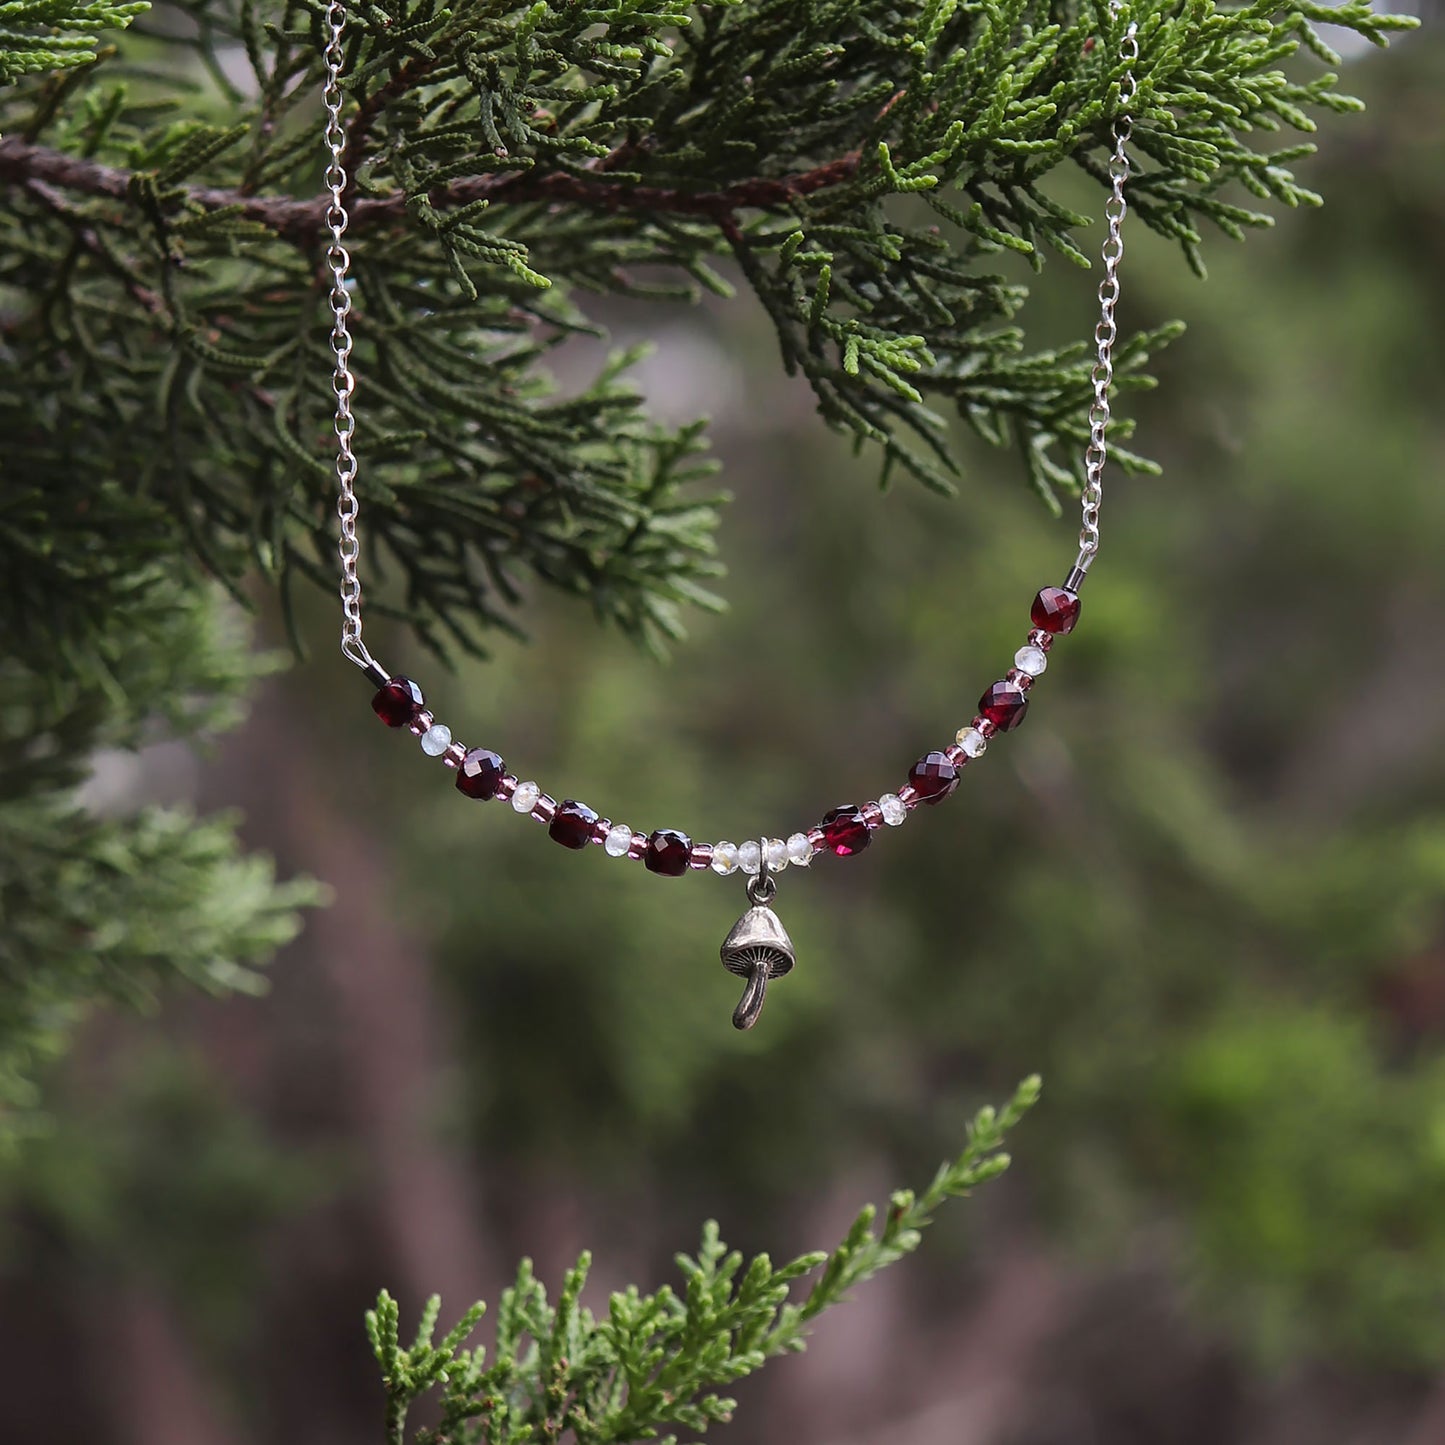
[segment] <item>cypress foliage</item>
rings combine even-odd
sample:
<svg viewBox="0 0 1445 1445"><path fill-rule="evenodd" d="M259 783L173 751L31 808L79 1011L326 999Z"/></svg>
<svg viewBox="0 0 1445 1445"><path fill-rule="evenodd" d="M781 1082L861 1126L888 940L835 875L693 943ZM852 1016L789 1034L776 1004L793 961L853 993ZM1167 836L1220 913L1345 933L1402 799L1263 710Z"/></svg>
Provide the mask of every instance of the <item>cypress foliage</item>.
<svg viewBox="0 0 1445 1445"><path fill-rule="evenodd" d="M685 1287L643 1294L635 1286L613 1294L601 1319L579 1303L592 1263L588 1253L567 1273L555 1304L524 1259L515 1284L501 1294L491 1360L483 1347L463 1348L484 1315L485 1304L475 1303L439 1343L432 1343L442 1301L429 1298L410 1348L400 1345L399 1306L384 1289L365 1321L385 1387L387 1445L404 1445L411 1404L433 1393L439 1398L439 1423L414 1432L416 1445L532 1445L569 1438L579 1445L615 1445L645 1439L676 1445L676 1427L701 1435L713 1422L730 1420L736 1402L715 1392L760 1369L769 1359L805 1349L808 1325L822 1312L845 1299L852 1288L914 1251L940 1206L1007 1170L1004 1137L1039 1097L1039 1080L1030 1077L1001 1111L981 1110L961 1156L941 1165L925 1192L895 1191L881 1217L872 1205L862 1209L843 1241L830 1252L810 1252L776 1268L765 1253L747 1262L722 1242L715 1222L706 1223L697 1255L675 1257ZM794 1284L816 1275L801 1299L790 1298Z"/></svg>
<svg viewBox="0 0 1445 1445"><path fill-rule="evenodd" d="M1379 43L1406 24L1363 3L1136 4L1120 15L1079 0L789 0L461 3L355 0L348 39L347 122L368 571L396 579L387 601L437 651L481 649L491 628L515 628L520 579L530 576L588 601L600 619L654 649L679 636L687 606L715 607L717 513L702 425L658 426L627 379L635 355L616 353L571 392L555 381L553 357L574 338L603 335L587 303L596 296L684 302L744 289L771 317L781 365L810 385L822 420L876 453L881 471L949 491L959 480L947 430L955 419L1020 456L1022 473L1051 507L1078 488L1090 348L1030 349L1022 325L1027 289L997 270L1003 252L1086 265L1085 217L1059 201L1057 178L1072 167L1103 188L1123 25L1139 24L1133 212L1199 268L1203 235L1267 225L1271 207L1317 204L1290 173L1320 110L1349 110L1316 25L1327 20ZM96 750L209 731L229 720L258 665L224 619L250 577L276 588L289 618L298 584L333 589L330 356L323 285L318 113L322 0L186 0L163 8L21 0L0 8L0 630L0 1101L12 1130L35 1105L35 1072L89 1002L144 999L177 974L211 988L247 987L315 890L274 884L267 862L241 855L230 822L165 812L101 818L76 793ZM1121 388L1139 388L1169 327L1126 337L1115 354ZM695 1268L716 1279L717 1246Z"/></svg>
<svg viewBox="0 0 1445 1445"><path fill-rule="evenodd" d="M107 30L123 27L149 7L141 0L116 5L97 0L92 3L70 3L66 0L11 0L0 9L0 86L23 75L61 71L94 59L97 35Z"/></svg>
<svg viewBox="0 0 1445 1445"><path fill-rule="evenodd" d="M576 337L602 337L591 297L680 302L747 291L771 318L781 366L810 385L821 420L877 454L881 472L949 492L960 480L948 433L955 419L1020 457L1022 474L1051 508L1079 488L1091 348L1031 349L1022 328L1028 289L999 271L1004 253L1087 266L1086 217L1061 202L1057 177L1072 167L1103 191L1124 25L1138 23L1132 211L1201 271L1203 235L1268 225L1271 208L1319 203L1290 173L1320 110L1346 110L1318 24L1343 25L1377 44L1408 23L1364 3L1138 3L1117 15L1091 0L620 0L438 5L434 0L357 0L350 6L346 108L368 572L397 579L385 601L437 652L480 650L492 628L513 628L524 576L586 599L600 619L656 650L680 635L687 606L715 607L717 515L702 423L658 426L627 379L636 354L615 353L571 392L557 385L553 357ZM0 1137L34 1125L37 1076L87 1005L144 1002L175 977L215 990L247 988L317 893L238 849L232 820L159 809L108 817L78 791L96 753L225 727L260 669L230 618L254 576L276 589L289 620L297 584L334 588L329 374L317 112L322 0L184 0L168 6L16 0L0 7L0 630ZM614 1442L701 1431L733 1409L721 1391L774 1356L801 1348L808 1321L915 1246L938 1206L1005 1168L1001 1140L1038 1093L1030 1080L920 1196L898 1192L878 1223L868 1210L832 1254L744 1264L708 1227L680 1292L626 1290L597 1318L581 1305L585 1256L552 1304L526 1264L502 1302L493 1359L466 1348L480 1305L435 1345L435 1299L408 1349L385 1292L367 1322L387 1392L387 1439L404 1441L411 1404L433 1394L438 1421L416 1440ZM1120 387L1139 388L1170 326L1126 337L1115 354Z"/></svg>

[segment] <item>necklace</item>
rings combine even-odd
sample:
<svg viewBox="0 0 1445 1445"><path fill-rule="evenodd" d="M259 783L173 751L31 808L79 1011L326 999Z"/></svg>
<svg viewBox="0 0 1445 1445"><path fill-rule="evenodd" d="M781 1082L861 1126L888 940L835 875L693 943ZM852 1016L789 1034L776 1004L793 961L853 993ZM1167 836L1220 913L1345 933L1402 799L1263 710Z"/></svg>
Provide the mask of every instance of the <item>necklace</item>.
<svg viewBox="0 0 1445 1445"><path fill-rule="evenodd" d="M325 14L325 89L329 245L324 253L331 283L334 414L342 611L341 650L375 688L371 706L383 724L418 736L422 751L454 772L456 790L472 800L508 802L514 811L546 826L552 840L573 851L599 845L608 857L642 863L648 871L668 878L709 870L723 877L742 871L749 905L720 948L723 965L746 983L732 1018L737 1029L751 1028L761 1013L768 983L794 968L794 946L773 907L779 874L789 866L806 867L818 856L852 857L867 850L877 829L900 826L919 805L939 805L955 791L965 767L984 755L993 736L1015 729L1027 715L1032 687L1045 671L1054 640L1072 631L1080 614L1080 590L1098 550L1111 399L1125 196L1131 165L1126 149L1132 130L1129 108L1137 88L1132 68L1139 55L1136 24L1126 26L1117 52L1122 71L1108 167L1109 180L1096 338L1078 554L1062 585L1041 588L1031 606L1031 628L1004 676L984 690L976 714L944 749L927 752L915 762L904 785L865 804L835 806L815 825L782 838L767 836L743 842L696 843L684 832L664 827L645 834L569 798L559 803L531 780L520 780L496 751L455 741L450 728L431 714L416 682L387 672L363 644L354 432L350 272L341 86L346 11L343 0L331 0ZM1123 0L1110 0L1110 16L1119 16Z"/></svg>

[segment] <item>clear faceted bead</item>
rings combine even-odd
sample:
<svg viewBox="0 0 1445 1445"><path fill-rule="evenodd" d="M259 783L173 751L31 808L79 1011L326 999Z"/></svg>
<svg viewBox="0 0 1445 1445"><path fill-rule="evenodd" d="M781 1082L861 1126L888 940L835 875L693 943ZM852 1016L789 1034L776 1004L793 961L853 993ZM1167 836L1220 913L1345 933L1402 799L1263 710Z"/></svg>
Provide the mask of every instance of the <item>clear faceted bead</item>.
<svg viewBox="0 0 1445 1445"><path fill-rule="evenodd" d="M957 743L970 758L981 757L987 748L987 740L977 728L969 726L960 729L956 735Z"/></svg>
<svg viewBox="0 0 1445 1445"><path fill-rule="evenodd" d="M787 839L787 854L789 862L797 866L807 866L810 862L813 855L813 846L807 835L801 832L796 832Z"/></svg>
<svg viewBox="0 0 1445 1445"><path fill-rule="evenodd" d="M541 790L538 784L533 781L526 781L518 783L510 799L512 807L520 814L530 814L536 805L541 794Z"/></svg>
<svg viewBox="0 0 1445 1445"><path fill-rule="evenodd" d="M881 811L883 820L887 825L895 827L901 825L907 817L907 809L899 797L889 792L878 799L878 805Z"/></svg>
<svg viewBox="0 0 1445 1445"><path fill-rule="evenodd" d="M419 745L428 756L439 757L445 753L451 745L452 737L449 727L444 724L435 723L422 734Z"/></svg>
<svg viewBox="0 0 1445 1445"><path fill-rule="evenodd" d="M738 862L744 873L751 876L756 875L760 872L761 864L761 849L758 842L749 840L738 847Z"/></svg>
<svg viewBox="0 0 1445 1445"><path fill-rule="evenodd" d="M786 845L782 839L771 838L766 840L763 854L770 869L776 871L780 870L786 867L789 860Z"/></svg>
<svg viewBox="0 0 1445 1445"><path fill-rule="evenodd" d="M1037 677L1045 671L1047 666L1047 658L1043 650L1035 646L1027 645L1018 650L1015 655L1014 664L1018 671L1032 677Z"/></svg>
<svg viewBox="0 0 1445 1445"><path fill-rule="evenodd" d="M604 849L609 856L616 857L623 857L628 853L632 840L632 829L626 824L616 824L608 830L604 844Z"/></svg>
<svg viewBox="0 0 1445 1445"><path fill-rule="evenodd" d="M733 843L725 841L717 843L714 847L711 865L713 871L723 876L729 875L737 869L739 849Z"/></svg>

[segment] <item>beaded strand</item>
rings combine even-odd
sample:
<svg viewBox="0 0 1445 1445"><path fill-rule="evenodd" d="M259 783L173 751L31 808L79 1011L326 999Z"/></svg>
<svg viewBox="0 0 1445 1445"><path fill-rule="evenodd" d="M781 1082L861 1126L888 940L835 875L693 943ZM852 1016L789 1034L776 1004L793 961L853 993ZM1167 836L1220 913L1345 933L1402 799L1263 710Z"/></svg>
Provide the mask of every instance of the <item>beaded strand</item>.
<svg viewBox="0 0 1445 1445"><path fill-rule="evenodd" d="M993 735L1015 729L1026 716L1031 688L1045 670L1054 638L1072 632L1080 613L1080 596L1068 587L1046 587L1037 594L1031 609L1032 628L1005 676L985 690L972 721L959 729L952 744L918 758L902 787L863 805L845 804L831 809L816 826L783 838L697 844L679 830L664 828L645 834L603 816L584 803L569 798L559 803L532 780L519 780L496 752L455 742L448 726L435 720L418 685L406 677L390 677L373 661L365 673L378 686L371 704L378 718L390 728L405 728L418 737L422 750L455 772L458 792L477 801L509 801L513 810L547 826L552 840L578 852L596 844L612 857L641 861L650 872L669 877L709 869L724 877L739 870L749 876L809 865L817 853L854 856L868 848L876 829L901 825L914 808L942 803L956 790L964 767L984 754Z"/></svg>

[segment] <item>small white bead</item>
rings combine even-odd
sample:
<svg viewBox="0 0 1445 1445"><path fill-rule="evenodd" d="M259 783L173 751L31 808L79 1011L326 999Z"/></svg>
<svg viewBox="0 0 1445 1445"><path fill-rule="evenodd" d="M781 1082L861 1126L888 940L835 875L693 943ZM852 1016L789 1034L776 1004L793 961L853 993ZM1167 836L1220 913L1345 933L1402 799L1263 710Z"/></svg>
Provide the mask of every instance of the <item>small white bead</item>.
<svg viewBox="0 0 1445 1445"><path fill-rule="evenodd" d="M881 811L884 822L890 826L895 827L900 825L907 819L908 809L897 795L889 793L881 796L878 800L878 805Z"/></svg>
<svg viewBox="0 0 1445 1445"><path fill-rule="evenodd" d="M604 842L604 850L611 857L625 857L631 845L632 835L632 830L627 824L616 824L609 829Z"/></svg>
<svg viewBox="0 0 1445 1445"><path fill-rule="evenodd" d="M959 729L956 735L957 742L965 754L971 758L976 758L983 755L987 747L987 739L975 728L970 726Z"/></svg>
<svg viewBox="0 0 1445 1445"><path fill-rule="evenodd" d="M738 863L746 875L756 875L760 872L761 864L761 851L759 843L755 841L748 841L739 846L738 853Z"/></svg>
<svg viewBox="0 0 1445 1445"><path fill-rule="evenodd" d="M420 737L420 746L428 756L438 757L445 753L450 746L452 741L450 729L444 724L437 723L429 727Z"/></svg>
<svg viewBox="0 0 1445 1445"><path fill-rule="evenodd" d="M518 782L510 800L513 809L519 813L526 814L531 813L539 798L541 791L539 785L533 781Z"/></svg>
<svg viewBox="0 0 1445 1445"><path fill-rule="evenodd" d="M787 841L787 853L789 861L797 866L807 866L811 861L813 854L813 846L806 834L799 832L790 836Z"/></svg>
<svg viewBox="0 0 1445 1445"><path fill-rule="evenodd" d="M731 842L723 841L715 845L711 864L712 870L722 876L728 876L738 868L738 847Z"/></svg>
<svg viewBox="0 0 1445 1445"><path fill-rule="evenodd" d="M1047 656L1041 649L1027 644L1016 652L1014 662L1018 671L1033 677L1041 675L1047 668Z"/></svg>
<svg viewBox="0 0 1445 1445"><path fill-rule="evenodd" d="M786 843L781 839L771 838L765 841L764 854L768 867L774 871L779 871L785 868L789 862Z"/></svg>

